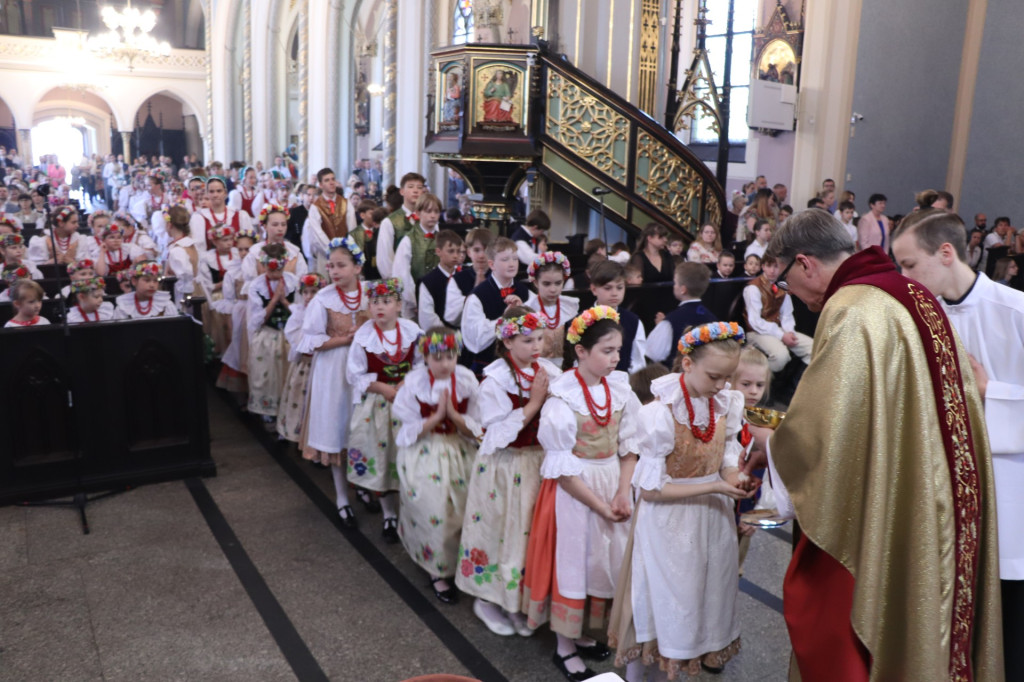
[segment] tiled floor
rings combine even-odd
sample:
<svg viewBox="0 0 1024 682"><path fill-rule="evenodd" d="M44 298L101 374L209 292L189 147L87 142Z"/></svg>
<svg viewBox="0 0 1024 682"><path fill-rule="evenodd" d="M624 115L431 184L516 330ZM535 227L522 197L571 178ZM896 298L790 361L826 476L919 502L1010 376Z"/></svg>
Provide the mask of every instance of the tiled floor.
<svg viewBox="0 0 1024 682"><path fill-rule="evenodd" d="M379 517L361 515L362 532L342 532L326 511L333 508L330 475L286 454L274 457L217 395L210 393L211 429L218 476L201 482L235 537L225 548L225 535L217 537L184 481L152 485L93 503L88 510L93 533L82 536L75 511L47 508L0 507L0 680L14 682L100 680L316 680L392 682L435 671L514 681L562 680L549 661L555 638L544 628L530 639L494 637L473 617L469 598L452 607L435 601L424 577L398 546L385 545L379 538ZM785 680L789 648L781 613L781 581L790 551L787 531L754 535L738 602L744 648L721 675L706 679L756 681ZM606 663L591 666L600 671L613 669Z"/></svg>

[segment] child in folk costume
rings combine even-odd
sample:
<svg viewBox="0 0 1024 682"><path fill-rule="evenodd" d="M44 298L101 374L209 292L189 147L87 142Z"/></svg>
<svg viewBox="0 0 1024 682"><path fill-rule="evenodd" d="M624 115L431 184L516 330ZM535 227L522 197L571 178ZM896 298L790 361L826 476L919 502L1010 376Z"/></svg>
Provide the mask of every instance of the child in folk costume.
<svg viewBox="0 0 1024 682"><path fill-rule="evenodd" d="M311 300L326 285L326 279L319 274L309 273L299 279L299 290L301 298L291 306L291 313L284 329L284 335L289 345L288 360L288 370L281 396L277 419L277 432L281 438L299 444L306 412L307 398L311 377L310 370L312 353L303 353L299 351L302 341L305 312Z"/></svg>
<svg viewBox="0 0 1024 682"><path fill-rule="evenodd" d="M95 322L108 321L114 319L114 308L112 304L104 301L105 282L100 276L74 282L71 286L71 291L74 298L74 304L67 309L67 324L72 325L88 322Z"/></svg>
<svg viewBox="0 0 1024 682"><path fill-rule="evenodd" d="M610 629L610 640L617 649L616 664L635 661L626 675L634 681L643 677L642 665L657 663L671 680L682 670L695 675L704 669L716 674L740 650L739 624L735 616L735 603L738 590L737 553L733 500L750 497L753 480L740 481L738 464L742 449L737 437L742 427L743 397L737 391L723 390L737 366L744 332L736 323L712 322L687 331L679 341L676 368L683 370L654 380L651 388L656 400L641 408L640 419L644 427L640 451L642 455L632 480L640 495L631 541L632 548L623 567Z"/></svg>
<svg viewBox="0 0 1024 682"><path fill-rule="evenodd" d="M44 291L38 283L28 279L22 279L14 283L5 293L8 293L16 313L3 327L8 328L23 328L27 327L49 325L50 321L39 314L44 296Z"/></svg>
<svg viewBox="0 0 1024 682"><path fill-rule="evenodd" d="M401 282L394 278L367 283L370 319L355 332L346 368L355 407L351 414L348 457L348 478L351 483L380 494L383 511L383 536L390 544L399 541L397 529L397 499L393 494L400 489L396 463L397 454L391 406L407 373L422 361L414 353L421 330L414 322L400 317L402 294Z"/></svg>
<svg viewBox="0 0 1024 682"><path fill-rule="evenodd" d="M203 331L213 339L215 353L219 356L224 353L230 341L231 333L230 306L225 313L225 306L218 305L225 297L224 283L226 274L229 268L238 268L241 262L234 244L236 238L230 227L221 225L214 227L211 237L214 247L201 253L197 267L196 280L206 295L207 301L203 307Z"/></svg>
<svg viewBox="0 0 1024 682"><path fill-rule="evenodd" d="M323 263L329 257L329 245L334 239L346 237L356 226L355 206L337 192L338 184L334 172L329 168L324 168L317 172L317 182L322 194L311 204L301 235L302 248L309 262L311 268L315 271L324 271Z"/></svg>
<svg viewBox="0 0 1024 682"><path fill-rule="evenodd" d="M124 244L124 231L122 225L116 221L105 226L100 233L101 239L101 245L96 255L95 266L96 274L102 277L115 276L120 272L128 271L133 263L139 261L147 259L144 252L136 246Z"/></svg>
<svg viewBox="0 0 1024 682"><path fill-rule="evenodd" d="M167 229L170 240L167 251L168 255L165 267L165 275L177 277L174 287L174 300L180 306L185 297L190 295L205 296L203 290L196 291L195 284L199 261L199 251L196 244L190 235L189 215L183 207L175 206L170 208Z"/></svg>
<svg viewBox="0 0 1024 682"><path fill-rule="evenodd" d="M417 201L414 213L407 216L411 225L402 238L396 241L392 275L402 281L404 294L403 316L412 319L417 319L417 287L426 275L438 266L440 261L440 249L436 239L437 229L443 209L440 199L431 193L423 193Z"/></svg>
<svg viewBox="0 0 1024 682"><path fill-rule="evenodd" d="M4 269L4 279L7 284L7 288L0 292L0 302L7 302L12 300L11 297L15 286L22 281L31 280L30 272L26 266L17 266L12 269Z"/></svg>
<svg viewBox="0 0 1024 682"><path fill-rule="evenodd" d="M132 284L134 292L118 296L115 302L115 320L132 319L140 319L156 317L175 316L179 312L168 292L158 291L160 272L160 265L151 261L142 261L132 266Z"/></svg>
<svg viewBox="0 0 1024 682"><path fill-rule="evenodd" d="M140 229L134 218L129 213L117 213L112 220L123 228L123 244L136 247L141 250L146 260L156 260L160 251L154 240L144 230ZM163 221L161 228L162 233L166 235L166 223L169 216L166 210L160 213Z"/></svg>
<svg viewBox="0 0 1024 682"><path fill-rule="evenodd" d="M343 521L350 527L355 526L355 517L349 502L345 472L352 399L351 379L345 373L354 333L368 319L367 300L359 277L366 256L350 237L332 239L326 263L331 286L321 289L306 307L298 352L312 355L305 423L300 441L304 458L331 467L336 495L336 506ZM379 512L379 503L367 493L363 503Z"/></svg>
<svg viewBox="0 0 1024 682"><path fill-rule="evenodd" d="M52 215L54 240L47 234L42 234L32 237L29 245L27 258L37 264L54 263L65 265L87 256L87 237L78 232L79 216L77 209L72 206L64 206Z"/></svg>
<svg viewBox="0 0 1024 682"><path fill-rule="evenodd" d="M494 634L530 636L532 632L522 611L522 583L526 562L528 537L541 480L540 470L544 454L537 437L541 409L547 397L549 383L562 374L557 366L541 357L544 324L540 316L524 307L513 307L496 324L497 359L485 368L479 395L481 425L487 430L474 463L466 508L456 583L460 590L476 597L473 611Z"/></svg>
<svg viewBox="0 0 1024 682"><path fill-rule="evenodd" d="M742 351L737 369L731 380L732 388L742 394L745 407L755 407L763 402L772 376L767 356L757 348L747 346ZM764 469L753 470L752 475L761 481L752 499L739 500L736 506L737 516L755 509L767 509L774 508L774 497L768 480L764 478ZM771 436L771 429L750 424L745 417L738 439L745 455L753 447L754 435L762 436L763 441ZM755 527L738 521L739 576L743 575L743 565Z"/></svg>
<svg viewBox="0 0 1024 682"><path fill-rule="evenodd" d="M287 371L288 344L284 332L298 283L297 276L285 271L287 253L282 245L270 245L264 249L260 259L260 274L249 286L247 310L247 329L249 337L248 379L249 385L248 411L263 416L264 423L272 424L276 419L282 389Z"/></svg>
<svg viewBox="0 0 1024 682"><path fill-rule="evenodd" d="M229 225L237 235L242 229L253 229L252 219L249 213L233 209L227 205L227 188L226 181L221 176L212 176L206 182L206 191L204 196L208 202L208 206L198 208L192 215L189 222L191 236L200 252L212 247L212 243L207 242L207 236L210 230L216 225Z"/></svg>
<svg viewBox="0 0 1024 682"><path fill-rule="evenodd" d="M88 258L95 261L99 258L100 253L103 242L103 232L112 222L111 214L103 210L96 210L89 214L86 219L87 225L91 233L91 237L86 239L83 247L83 252L79 254L81 258Z"/></svg>
<svg viewBox="0 0 1024 682"><path fill-rule="evenodd" d="M93 278L97 276L95 261L88 259L83 259L67 265L67 270L71 283L81 280ZM66 299L72 299L71 288L70 284L63 287L60 292L60 296Z"/></svg>
<svg viewBox="0 0 1024 682"><path fill-rule="evenodd" d="M3 264L2 269L5 273L23 266L28 270L31 279L42 279L43 275L35 264L25 259L26 248L23 236L16 232L0 235L0 251L3 257Z"/></svg>
<svg viewBox="0 0 1024 682"><path fill-rule="evenodd" d="M587 679L594 674L584 664L580 657L602 660L611 654L606 645L581 637L588 598L592 620L603 618L606 601L613 598L628 538L627 522L632 512L631 480L638 450L640 405L624 372L614 370L624 349L618 314L610 307L596 306L574 319L566 335L565 373L549 385L550 396L542 409L537 436L546 453L540 472L544 479L535 509L528 548L524 600L529 626L535 627L549 619L559 642L552 662L568 679Z"/></svg>
<svg viewBox="0 0 1024 682"><path fill-rule="evenodd" d="M401 424L395 436L400 490L399 536L410 557L429 574L435 595L442 603L454 603L459 595L453 584L460 553L459 544L473 459L476 452L476 438L483 434L479 424L478 383L472 372L457 364L461 343L461 335L443 325L426 330L418 346L426 364L408 372L394 400L392 415Z"/></svg>
<svg viewBox="0 0 1024 682"><path fill-rule="evenodd" d="M232 210L245 213L251 218L256 218L261 210L263 202L263 195L257 186L258 182L257 169L247 165L240 173L241 182L228 194L228 205Z"/></svg>
<svg viewBox="0 0 1024 682"><path fill-rule="evenodd" d="M570 262L561 252L548 251L535 257L528 267L528 276L537 288L537 293L531 293L525 305L540 313L545 321L544 342L540 357L551 359L561 359L563 355L565 328L569 321L576 317L579 309L579 299L562 295L562 291L571 274Z"/></svg>
<svg viewBox="0 0 1024 682"><path fill-rule="evenodd" d="M221 360L222 366L216 385L234 394L241 404L247 404L248 382L247 378L248 362L248 335L246 329L246 315L248 296L248 286L241 276L240 262L258 240L256 232L251 228L245 228L238 231L235 236L235 242L238 253L238 265L229 266L224 273L222 289L224 298L216 303L215 310L231 317L230 340Z"/></svg>
<svg viewBox="0 0 1024 682"><path fill-rule="evenodd" d="M283 246L286 250L286 264L285 271L293 274L300 278L309 271L305 260L299 248L285 239L287 230L289 213L285 207L275 204L264 204L259 214L259 221L264 229L265 239L253 245L248 254L242 261L242 277L249 282L257 276L257 265L264 249L268 245L277 244Z"/></svg>

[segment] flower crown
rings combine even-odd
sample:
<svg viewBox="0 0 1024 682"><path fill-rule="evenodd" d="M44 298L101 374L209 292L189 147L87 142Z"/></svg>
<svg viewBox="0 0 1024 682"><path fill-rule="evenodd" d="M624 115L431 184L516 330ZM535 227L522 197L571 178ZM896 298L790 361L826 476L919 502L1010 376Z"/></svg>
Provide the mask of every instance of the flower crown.
<svg viewBox="0 0 1024 682"><path fill-rule="evenodd" d="M13 219L5 216L0 216L0 224L6 225L11 228L18 232L22 231L22 225L18 223Z"/></svg>
<svg viewBox="0 0 1024 682"><path fill-rule="evenodd" d="M251 239L255 242L259 241L259 236L255 229L250 227L251 228L241 228L235 233L236 239L247 238Z"/></svg>
<svg viewBox="0 0 1024 682"><path fill-rule="evenodd" d="M498 320L495 326L495 332L497 340L510 339L518 335L528 336L541 326L540 320L537 314L533 313L527 313L527 314L514 318L507 319L503 318Z"/></svg>
<svg viewBox="0 0 1024 682"><path fill-rule="evenodd" d="M535 279L537 271L543 266L550 263L554 263L558 264L562 267L564 280L568 280L571 275L571 265L567 257L560 252L554 251L549 251L538 255L528 267L527 272L530 279Z"/></svg>
<svg viewBox="0 0 1024 682"><path fill-rule="evenodd" d="M212 227L208 232L208 238L211 240L215 240L235 235L231 225L219 224Z"/></svg>
<svg viewBox="0 0 1024 682"><path fill-rule="evenodd" d="M282 213L287 216L289 211L283 206L273 203L265 203L259 213L258 219L261 224L265 224L272 213Z"/></svg>
<svg viewBox="0 0 1024 682"><path fill-rule="evenodd" d="M679 353L685 355L693 352L697 347L717 341L721 341L733 338L742 344L745 340L744 331L740 325L734 322L712 322L694 328L683 334L678 342L677 349Z"/></svg>
<svg viewBox="0 0 1024 682"><path fill-rule="evenodd" d="M170 209L176 206L185 207L185 203L184 200L177 200L161 209L161 214L165 223L170 223Z"/></svg>
<svg viewBox="0 0 1024 682"><path fill-rule="evenodd" d="M620 319L619 313L610 307L598 305L591 308L585 311L575 318L573 320L566 334L566 340L572 344L577 344L589 327L601 320L608 319L618 323Z"/></svg>
<svg viewBox="0 0 1024 682"><path fill-rule="evenodd" d="M0 239L0 246L7 247L20 245L24 244L24 239L22 235L18 233L4 234Z"/></svg>
<svg viewBox="0 0 1024 682"><path fill-rule="evenodd" d="M126 212L122 211L117 211L112 217L112 221L116 221L119 220L124 222L133 227L137 226L137 222L133 216ZM165 220L169 221L169 216L165 215Z"/></svg>
<svg viewBox="0 0 1024 682"><path fill-rule="evenodd" d="M104 228L101 234L101 238L105 238L113 234L117 234L123 237L125 232L124 228L119 225L115 223L111 223L111 224Z"/></svg>
<svg viewBox="0 0 1024 682"><path fill-rule="evenodd" d="M260 253L259 263L264 266L267 270L272 272L284 269L287 264L287 254L281 258L275 258L270 256L265 249Z"/></svg>
<svg viewBox="0 0 1024 682"><path fill-rule="evenodd" d="M440 355L444 353L453 352L457 354L462 350L462 337L460 331L454 330L443 334L435 333L421 336L419 342L419 349L423 357L430 355Z"/></svg>
<svg viewBox="0 0 1024 682"><path fill-rule="evenodd" d="M57 211L54 217L56 221L61 222L66 222L71 216L73 214L77 213L77 210L72 206L68 205L63 207Z"/></svg>
<svg viewBox="0 0 1024 682"><path fill-rule="evenodd" d="M67 271L69 275L72 275L79 271L87 269L94 269L95 265L94 261L87 259L81 259L67 265Z"/></svg>
<svg viewBox="0 0 1024 682"><path fill-rule="evenodd" d="M105 289L105 281L99 277L92 277L80 280L71 283L70 287L70 291L73 296L82 293L87 293L91 291L97 290L101 291Z"/></svg>
<svg viewBox="0 0 1024 682"><path fill-rule="evenodd" d="M300 278L300 287L304 288L307 287L313 287L320 290L327 282L325 277L317 273L309 273Z"/></svg>
<svg viewBox="0 0 1024 682"><path fill-rule="evenodd" d="M116 275L118 282L130 282L133 273L130 269L118 272Z"/></svg>
<svg viewBox="0 0 1024 682"><path fill-rule="evenodd" d="M400 299L403 289L400 279L392 277L387 279L371 281L367 283L367 296L371 299L392 296Z"/></svg>
<svg viewBox="0 0 1024 682"><path fill-rule="evenodd" d="M366 260L364 252L353 238L349 236L339 238L335 238L330 241L328 247L329 252L339 249L345 249L352 255L353 259L358 266L363 266Z"/></svg>
<svg viewBox="0 0 1024 682"><path fill-rule="evenodd" d="M111 217L111 214L107 211L102 209L98 209L90 213L87 220L89 226L91 227L97 218Z"/></svg>
<svg viewBox="0 0 1024 682"><path fill-rule="evenodd" d="M27 267L23 265L19 265L11 269L4 268L3 272L3 276L10 286L19 280L25 279L29 279L31 275Z"/></svg>
<svg viewBox="0 0 1024 682"><path fill-rule="evenodd" d="M145 276L160 277L160 265L154 261L143 261L134 265L131 270L132 278L136 278Z"/></svg>

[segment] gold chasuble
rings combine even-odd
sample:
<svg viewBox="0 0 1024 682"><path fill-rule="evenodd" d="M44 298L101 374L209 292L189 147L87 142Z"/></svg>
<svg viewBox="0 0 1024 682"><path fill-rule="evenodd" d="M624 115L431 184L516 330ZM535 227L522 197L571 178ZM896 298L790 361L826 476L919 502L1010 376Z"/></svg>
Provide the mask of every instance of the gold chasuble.
<svg viewBox="0 0 1024 682"><path fill-rule="evenodd" d="M1004 680L994 488L989 450L981 402L967 356L936 300L920 285L898 274L882 250L874 247L854 255L839 267L830 285L815 333L813 354L783 423L769 442L776 469L792 498L802 532L784 583L784 611L794 651L793 679L814 682L942 680L996 682Z"/></svg>

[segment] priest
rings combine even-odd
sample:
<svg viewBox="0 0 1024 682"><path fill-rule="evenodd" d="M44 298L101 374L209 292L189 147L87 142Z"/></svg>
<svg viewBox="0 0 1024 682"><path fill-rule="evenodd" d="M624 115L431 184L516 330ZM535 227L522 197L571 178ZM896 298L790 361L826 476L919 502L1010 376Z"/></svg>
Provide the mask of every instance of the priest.
<svg viewBox="0 0 1024 682"><path fill-rule="evenodd" d="M900 275L882 250L874 246L857 253L846 229L828 212L812 208L794 216L775 233L767 250L783 267L776 284L820 312L811 360L782 423L766 447L774 482L789 499L802 531L784 581L784 613L793 647L792 680L829 682L903 680L998 682L1004 680L994 491L990 455L981 403L969 362L937 300L922 286Z"/></svg>

